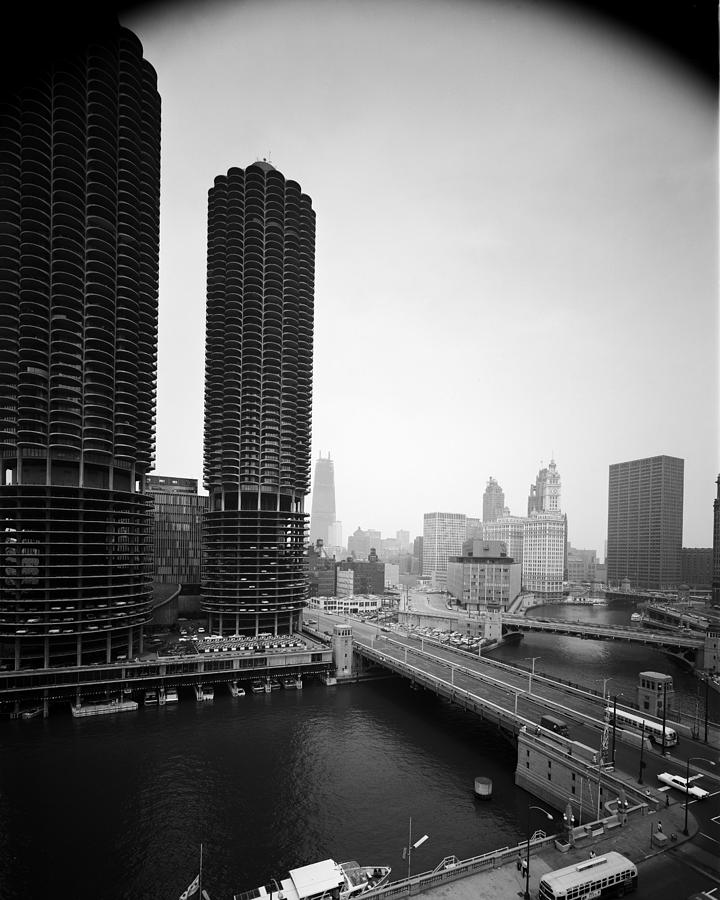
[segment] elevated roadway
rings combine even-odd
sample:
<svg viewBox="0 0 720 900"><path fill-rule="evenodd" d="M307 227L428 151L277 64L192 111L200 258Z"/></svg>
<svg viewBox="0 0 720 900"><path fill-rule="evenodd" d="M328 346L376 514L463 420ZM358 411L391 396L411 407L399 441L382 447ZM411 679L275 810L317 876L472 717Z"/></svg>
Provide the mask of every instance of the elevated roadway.
<svg viewBox="0 0 720 900"><path fill-rule="evenodd" d="M509 735L516 735L523 726L533 729L538 728L543 713L553 713L569 724L574 739L597 749L605 728L604 714L607 701L594 694L562 685L493 660L469 654L430 640L395 633L391 635L357 636L354 641L354 650L367 661L391 670L415 683L474 711Z"/></svg>

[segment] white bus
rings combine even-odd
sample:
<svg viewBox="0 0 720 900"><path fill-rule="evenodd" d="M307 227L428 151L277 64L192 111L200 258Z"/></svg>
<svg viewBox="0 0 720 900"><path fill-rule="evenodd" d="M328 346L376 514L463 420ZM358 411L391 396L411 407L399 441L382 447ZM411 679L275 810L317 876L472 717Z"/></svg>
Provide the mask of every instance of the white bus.
<svg viewBox="0 0 720 900"><path fill-rule="evenodd" d="M645 734L649 736L656 745L663 745L662 737L663 729L662 725L651 720L645 719L638 715L618 709L615 716L616 724L621 727L628 727L640 731L644 728ZM665 747L671 747L678 743L677 731L665 725ZM608 706L605 711L605 718L608 723L613 723L613 706Z"/></svg>
<svg viewBox="0 0 720 900"><path fill-rule="evenodd" d="M613 850L600 857L596 857L543 875L540 880L538 897L542 900L594 900L598 898L621 897L637 888L638 874L636 864Z"/></svg>

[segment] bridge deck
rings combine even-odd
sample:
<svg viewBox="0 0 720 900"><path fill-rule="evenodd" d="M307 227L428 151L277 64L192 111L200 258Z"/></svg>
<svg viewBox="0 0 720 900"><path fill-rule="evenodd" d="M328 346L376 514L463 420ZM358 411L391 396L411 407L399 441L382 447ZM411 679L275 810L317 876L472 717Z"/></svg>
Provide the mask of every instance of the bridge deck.
<svg viewBox="0 0 720 900"><path fill-rule="evenodd" d="M701 649L705 645L701 636L691 636L668 632L664 633L618 625L602 626L583 623L505 615L502 623L510 630L520 631L551 632L593 639L619 640L656 646L660 648Z"/></svg>

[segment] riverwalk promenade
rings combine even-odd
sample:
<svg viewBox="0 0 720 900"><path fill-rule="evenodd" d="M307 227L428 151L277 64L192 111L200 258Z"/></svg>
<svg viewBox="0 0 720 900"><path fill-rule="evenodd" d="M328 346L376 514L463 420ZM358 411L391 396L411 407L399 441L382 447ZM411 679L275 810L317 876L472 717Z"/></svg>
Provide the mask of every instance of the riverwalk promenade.
<svg viewBox="0 0 720 900"><path fill-rule="evenodd" d="M651 858L690 839L697 830L697 825L693 817L689 815L690 837L685 838L682 833L684 822L684 808L682 804L674 804L655 813L630 817L624 826L608 831L582 846L563 852L549 844L530 854L530 898L537 898L540 879L544 874L588 859L592 850L598 857L612 849L631 859L639 868L639 878L642 879L642 864ZM476 900L483 897L500 899L524 896L526 875L517 868L517 853L503 864L464 878L419 891L416 895L431 900L450 898L454 900ZM663 847L656 846L651 837L657 832L658 821L662 823L663 832L667 837L667 844ZM520 844L517 850L524 860L526 851L525 844ZM673 833L678 837L674 842L670 837Z"/></svg>
<svg viewBox="0 0 720 900"><path fill-rule="evenodd" d="M531 899L537 898L540 878L545 874L589 859L593 852L597 858L610 851L615 851L631 859L638 866L640 883L643 877L643 865L668 850L676 849L696 836L700 828L690 806L688 813L688 836L684 835L685 799L651 786L645 788L646 803L631 805L627 815L618 814L618 802L608 801L599 820L581 826L573 822L574 846L568 846L568 830L564 825L562 816L557 814L545 832L534 832L530 841L529 891ZM427 872L393 883L373 894L384 900L396 897L418 896L432 900L477 900L481 898L516 898L525 894L525 874L521 861L526 859L527 841L520 841L516 846L502 848L470 860L447 859L432 872ZM720 859L692 845L694 865L711 879L720 884ZM616 772L616 778L631 787L633 779L625 773ZM537 813L533 820L536 828L542 823L542 817ZM536 803L530 794L528 803Z"/></svg>

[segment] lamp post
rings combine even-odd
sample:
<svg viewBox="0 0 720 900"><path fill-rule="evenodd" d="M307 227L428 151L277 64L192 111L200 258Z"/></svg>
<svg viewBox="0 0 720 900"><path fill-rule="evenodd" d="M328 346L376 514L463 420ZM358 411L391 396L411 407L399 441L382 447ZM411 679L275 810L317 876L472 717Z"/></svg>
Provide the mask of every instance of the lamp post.
<svg viewBox="0 0 720 900"><path fill-rule="evenodd" d="M641 727L640 761L639 766L638 784L643 785L643 770L645 766L644 759L643 760L644 752L644 739L645 741L644 729L645 723L643 719Z"/></svg>
<svg viewBox="0 0 720 900"><path fill-rule="evenodd" d="M607 684L613 677L604 677L600 679L596 679L597 682L601 680L603 684L602 693L603 700L605 701L609 698L606 695L606 688Z"/></svg>
<svg viewBox="0 0 720 900"><path fill-rule="evenodd" d="M710 763L710 765L715 766L715 762L707 758L700 756L696 756L694 757L688 757L686 765L685 803L685 813L683 835L687 836L689 835L688 826L688 806L690 782L689 774L690 762L694 760L702 760Z"/></svg>
<svg viewBox="0 0 720 900"><path fill-rule="evenodd" d="M663 684L663 698L662 721L662 756L665 757L666 751L666 706L667 684L667 680Z"/></svg>
<svg viewBox="0 0 720 900"><path fill-rule="evenodd" d="M529 683L528 692L531 696L532 692L532 680L534 676L535 661L542 658L538 655L537 657L527 658L523 658L526 660L531 660L532 666L531 672L529 675Z"/></svg>
<svg viewBox="0 0 720 900"><path fill-rule="evenodd" d="M411 871L411 860L412 850L416 849L424 843L428 838L428 834L424 835L414 843L412 841L412 819L410 816L409 822L408 857L408 861L407 878L410 879Z"/></svg>
<svg viewBox="0 0 720 900"><path fill-rule="evenodd" d="M526 883L525 887L524 900L530 900L529 885L530 844L531 837L530 824L530 814L533 809L541 812L547 817L548 821L553 819L553 815L549 813L543 807L532 805L528 805L527 826L527 841L526 864Z"/></svg>

